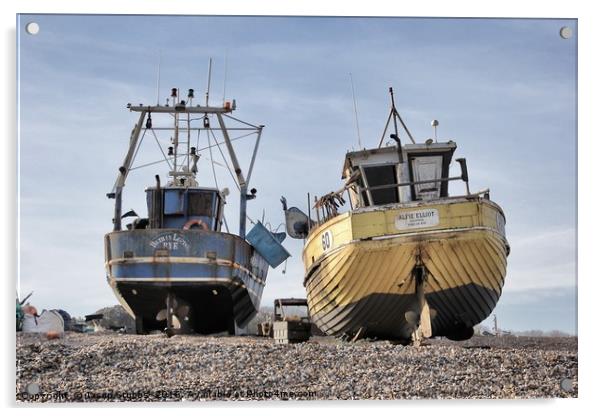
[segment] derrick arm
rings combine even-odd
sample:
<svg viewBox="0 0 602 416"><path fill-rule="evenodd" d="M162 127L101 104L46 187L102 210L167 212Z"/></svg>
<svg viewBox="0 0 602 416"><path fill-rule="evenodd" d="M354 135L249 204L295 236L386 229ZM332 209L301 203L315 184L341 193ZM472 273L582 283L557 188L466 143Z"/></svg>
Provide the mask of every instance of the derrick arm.
<svg viewBox="0 0 602 416"><path fill-rule="evenodd" d="M235 152L222 116L218 113L215 113L224 137L224 141L230 156L240 189L240 221L239 236L244 239L246 235L246 210L248 197L247 192L248 185L243 174ZM259 134L262 133L260 129Z"/></svg>
<svg viewBox="0 0 602 416"><path fill-rule="evenodd" d="M121 230L122 193L125 182L126 179L132 164L134 153L138 143L144 119L147 113L147 110L142 110L138 121L131 133L128 151L124 159L123 163L119 168L119 173L117 179L114 195L108 195L115 198L115 205L113 222L114 226L113 230L117 231Z"/></svg>

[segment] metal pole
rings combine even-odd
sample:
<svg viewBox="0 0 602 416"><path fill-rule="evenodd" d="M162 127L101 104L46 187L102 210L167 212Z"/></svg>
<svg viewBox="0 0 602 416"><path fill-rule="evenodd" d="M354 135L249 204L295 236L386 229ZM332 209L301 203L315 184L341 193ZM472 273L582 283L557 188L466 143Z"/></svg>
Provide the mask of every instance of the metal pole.
<svg viewBox="0 0 602 416"><path fill-rule="evenodd" d="M317 205L318 200L317 196L314 196L314 207L316 211L317 219L318 226L319 225L321 220L320 217L320 213L319 209Z"/></svg>
<svg viewBox="0 0 602 416"><path fill-rule="evenodd" d="M409 130L403 121L396 109L394 99L393 89L391 86L389 90L391 98L392 111L395 131L395 134L398 135L397 118L401 122L402 126L407 134L411 141L415 144L415 141Z"/></svg>
<svg viewBox="0 0 602 416"><path fill-rule="evenodd" d="M255 161L259 145L262 132L264 125L260 125L258 129L257 135L257 139L254 148L250 164L247 174L246 182L249 184Z"/></svg>
<svg viewBox="0 0 602 416"><path fill-rule="evenodd" d="M243 175L226 127L222 116L218 113L216 115L223 134L225 143L231 159L240 187L240 203L239 236L244 239L246 235L246 216L247 194L247 184Z"/></svg>
<svg viewBox="0 0 602 416"><path fill-rule="evenodd" d="M114 217L113 221L114 225L113 231L119 231L121 230L121 226L122 194L122 187L117 187L116 189L115 196L115 200Z"/></svg>
<svg viewBox="0 0 602 416"><path fill-rule="evenodd" d="M246 234L246 224L247 192L247 188L246 184L241 186L240 191L240 215L239 222L240 220L239 232L239 236L245 240Z"/></svg>
<svg viewBox="0 0 602 416"><path fill-rule="evenodd" d="M234 150L226 127L222 116L218 113L216 116L220 125L226 146L228 151L240 186L246 185L246 181L243 175L238 161Z"/></svg>
<svg viewBox="0 0 602 416"><path fill-rule="evenodd" d="M212 63L212 58L209 58L208 75L207 87L206 94L206 106L209 106L209 97L211 81Z"/></svg>
<svg viewBox="0 0 602 416"><path fill-rule="evenodd" d="M380 148L384 139L386 133L392 116L393 115L393 111L391 110L388 117L387 121L380 140L379 145L378 147Z"/></svg>
<svg viewBox="0 0 602 416"><path fill-rule="evenodd" d="M227 75L228 59L227 52L226 52L224 60L225 61L224 72L223 92L223 96L222 103L223 105L225 103L226 87Z"/></svg>
<svg viewBox="0 0 602 416"><path fill-rule="evenodd" d="M307 195L307 199L308 217L308 235L311 228L311 209L310 198L310 194L308 191Z"/></svg>
<svg viewBox="0 0 602 416"><path fill-rule="evenodd" d="M179 117L178 113L175 113L174 118L174 143L173 155L174 159L173 166L173 173L174 185L176 181L177 163L177 157L179 141Z"/></svg>
<svg viewBox="0 0 602 416"><path fill-rule="evenodd" d="M157 74L157 106L161 105L160 104L160 81L161 61L161 51L159 51L159 56Z"/></svg>
<svg viewBox="0 0 602 416"><path fill-rule="evenodd" d="M113 223L114 221L114 226L113 230L117 231L121 230L122 192L126 178L131 166L133 160L133 156L137 145L144 119L146 115L146 111L141 111L139 119L132 132L130 138L129 148L125 158L123 164L119 169L119 175L117 179L115 195L115 205Z"/></svg>
<svg viewBox="0 0 602 416"><path fill-rule="evenodd" d="M391 104L392 110L391 110L394 116L393 115L393 119L394 125L395 135L398 136L398 131L397 120L395 116L397 112L395 106L394 98L393 89L392 87L389 87L389 90L391 98Z"/></svg>
<svg viewBox="0 0 602 416"><path fill-rule="evenodd" d="M412 182L407 182L392 184L380 185L368 187L360 188L359 187L360 191L369 191L386 189L417 185L426 184L447 182L456 180L460 180L463 178L459 176L460 177L453 177L437 179L416 181Z"/></svg>
<svg viewBox="0 0 602 416"><path fill-rule="evenodd" d="M222 107L205 106L183 107L174 108L176 99L174 97L172 106L137 106L129 105L128 109L133 112L139 112L144 111L154 113L168 113L172 114L177 113L184 113L201 114L208 113L212 114L219 113L228 113L233 110ZM249 123L245 123L252 127L257 127Z"/></svg>
<svg viewBox="0 0 602 416"><path fill-rule="evenodd" d="M414 139L409 130L403 121L401 117L397 111L395 111L395 113L402 125L402 126L410 139L414 144L416 143Z"/></svg>

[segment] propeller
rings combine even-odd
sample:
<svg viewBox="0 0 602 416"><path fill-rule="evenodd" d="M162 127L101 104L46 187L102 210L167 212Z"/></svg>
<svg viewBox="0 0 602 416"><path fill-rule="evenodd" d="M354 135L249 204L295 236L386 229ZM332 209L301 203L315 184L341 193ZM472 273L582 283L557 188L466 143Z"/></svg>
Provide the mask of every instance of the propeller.
<svg viewBox="0 0 602 416"><path fill-rule="evenodd" d="M185 304L178 306L178 302L175 296L169 294L166 300L166 308L159 310L156 316L156 321L167 321L167 326L166 331L170 336L173 335L173 331L183 329L182 321L188 321L191 310L190 306Z"/></svg>

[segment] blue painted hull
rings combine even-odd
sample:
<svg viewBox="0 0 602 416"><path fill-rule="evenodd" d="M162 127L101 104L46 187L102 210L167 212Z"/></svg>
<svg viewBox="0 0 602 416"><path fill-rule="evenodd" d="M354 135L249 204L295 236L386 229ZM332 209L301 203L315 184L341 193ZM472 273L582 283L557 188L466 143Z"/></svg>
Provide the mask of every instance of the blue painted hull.
<svg viewBox="0 0 602 416"><path fill-rule="evenodd" d="M211 231L171 229L142 229L111 232L105 236L105 256L108 281L120 301L145 330L165 329L165 322L157 319L159 312L165 308L167 295L171 293L179 304L188 307L187 327L198 333L234 332L234 324L243 328L255 315L259 307L269 264L246 241L235 235Z"/></svg>

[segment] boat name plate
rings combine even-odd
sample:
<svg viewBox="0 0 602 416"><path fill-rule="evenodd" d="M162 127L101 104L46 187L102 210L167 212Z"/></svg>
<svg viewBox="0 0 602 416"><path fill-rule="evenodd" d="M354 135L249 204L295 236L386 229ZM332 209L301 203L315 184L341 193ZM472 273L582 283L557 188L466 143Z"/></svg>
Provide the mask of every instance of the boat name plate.
<svg viewBox="0 0 602 416"><path fill-rule="evenodd" d="M149 242L149 244L152 248L157 249L180 250L180 249L189 250L190 246L189 241L185 237L178 233L172 232L159 235Z"/></svg>
<svg viewBox="0 0 602 416"><path fill-rule="evenodd" d="M439 224L439 213L437 209L424 209L420 210L410 211L399 213L395 219L395 225L398 230L403 230L417 228L431 227Z"/></svg>

